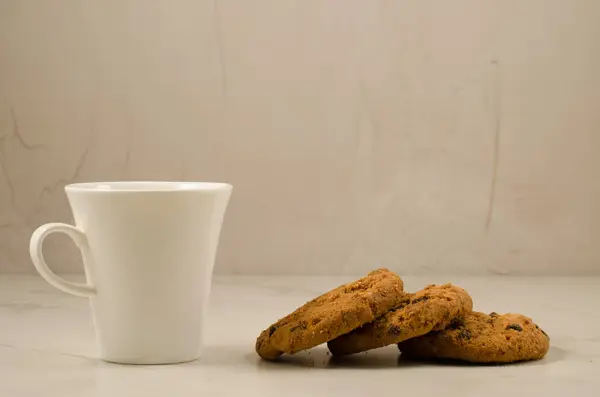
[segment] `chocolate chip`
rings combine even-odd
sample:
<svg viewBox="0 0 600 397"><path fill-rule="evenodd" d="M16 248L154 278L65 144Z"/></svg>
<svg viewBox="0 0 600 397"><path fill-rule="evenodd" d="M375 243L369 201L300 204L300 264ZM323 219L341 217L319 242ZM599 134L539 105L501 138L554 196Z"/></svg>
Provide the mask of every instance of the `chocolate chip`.
<svg viewBox="0 0 600 397"><path fill-rule="evenodd" d="M420 302L429 300L430 298L429 296L425 295L424 296L414 299L410 302L413 304Z"/></svg>
<svg viewBox="0 0 600 397"><path fill-rule="evenodd" d="M396 325L391 325L388 330L388 332L389 334L397 336L401 334L401 328Z"/></svg>
<svg viewBox="0 0 600 397"><path fill-rule="evenodd" d="M389 310L389 312L394 312L398 310L400 310L404 308L409 304L411 303L410 298L404 298L397 306Z"/></svg>
<svg viewBox="0 0 600 397"><path fill-rule="evenodd" d="M491 317L498 317L498 313L494 312L492 312L488 315Z"/></svg>
<svg viewBox="0 0 600 397"><path fill-rule="evenodd" d="M273 333L277 330L277 326L274 326L274 325L270 327L269 330L269 337L272 336Z"/></svg>
<svg viewBox="0 0 600 397"><path fill-rule="evenodd" d="M464 326L465 325L464 318L456 318L451 321L449 328L454 329L456 329Z"/></svg>
<svg viewBox="0 0 600 397"><path fill-rule="evenodd" d="M512 329L520 332L523 331L522 327L520 325L516 324L509 324L505 329L507 330Z"/></svg>
<svg viewBox="0 0 600 397"><path fill-rule="evenodd" d="M464 329L459 332L458 336L463 339L470 340L472 336L472 335L469 330Z"/></svg>

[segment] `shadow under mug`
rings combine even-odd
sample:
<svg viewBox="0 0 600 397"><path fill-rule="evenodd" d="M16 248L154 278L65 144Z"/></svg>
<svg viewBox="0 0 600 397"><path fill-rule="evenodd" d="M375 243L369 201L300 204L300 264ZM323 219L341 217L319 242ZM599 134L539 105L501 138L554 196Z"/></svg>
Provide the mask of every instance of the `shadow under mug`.
<svg viewBox="0 0 600 397"><path fill-rule="evenodd" d="M77 183L66 186L65 190L74 216L76 226L59 223L52 223L41 226L33 233L30 243L31 258L40 275L52 285L70 294L90 298L91 307L101 358L110 362L133 364L166 364L190 361L199 358L202 342L202 332L221 227L233 186L225 183L191 182L134 182ZM54 232L67 234L81 251L87 282L82 284L70 282L53 273L45 262L42 251L44 238Z"/></svg>

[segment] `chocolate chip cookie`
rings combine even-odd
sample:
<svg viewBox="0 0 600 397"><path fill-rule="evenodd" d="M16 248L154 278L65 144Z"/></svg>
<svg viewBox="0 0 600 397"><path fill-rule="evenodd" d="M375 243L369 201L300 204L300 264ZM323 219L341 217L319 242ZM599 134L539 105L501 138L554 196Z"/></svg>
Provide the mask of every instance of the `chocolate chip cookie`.
<svg viewBox="0 0 600 397"><path fill-rule="evenodd" d="M425 334L433 330L440 330L445 328L455 319L463 316L472 310L472 299L465 290L451 284L439 285L431 285L416 293L408 296L399 305L371 323L365 325L347 334L341 336L329 342L328 346L333 355L348 355L396 343Z"/></svg>
<svg viewBox="0 0 600 397"><path fill-rule="evenodd" d="M453 359L466 361L474 363L506 363L529 360L542 359L549 350L549 336L529 318L520 314L507 314L499 315L495 313L486 314L477 312L473 312L466 315L463 321L455 321L451 326L444 330L402 342L398 346L403 355L418 359Z"/></svg>
<svg viewBox="0 0 600 397"><path fill-rule="evenodd" d="M386 269L379 269L370 273L365 277L351 283L343 285L312 300L264 330L257 339L255 348L260 357L264 359L272 360L284 353L292 354L319 345L351 331L375 319L398 305L405 295L401 278L394 273Z"/></svg>

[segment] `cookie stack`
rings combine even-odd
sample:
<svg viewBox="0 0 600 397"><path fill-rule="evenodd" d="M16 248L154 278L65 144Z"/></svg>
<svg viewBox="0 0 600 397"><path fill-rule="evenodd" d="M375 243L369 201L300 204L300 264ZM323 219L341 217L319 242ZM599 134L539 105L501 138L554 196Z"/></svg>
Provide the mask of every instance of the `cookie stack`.
<svg viewBox="0 0 600 397"><path fill-rule="evenodd" d="M414 359L450 359L467 361L473 363L506 363L539 359L545 356L549 348L549 336L528 317L518 314L486 314L472 311L473 305L471 297L464 289L450 284L429 286L415 293L404 292L401 277L386 269L379 269L358 280L341 286L312 300L264 330L256 340L256 352L265 360L274 360L284 353L291 354L325 343L333 355L348 355L390 345L397 344L402 354Z"/></svg>

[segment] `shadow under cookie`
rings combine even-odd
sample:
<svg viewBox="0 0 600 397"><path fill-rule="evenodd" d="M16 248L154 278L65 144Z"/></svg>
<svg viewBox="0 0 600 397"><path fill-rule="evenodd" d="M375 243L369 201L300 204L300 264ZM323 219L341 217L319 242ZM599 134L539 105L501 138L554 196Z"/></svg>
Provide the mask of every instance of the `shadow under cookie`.
<svg viewBox="0 0 600 397"><path fill-rule="evenodd" d="M265 369L287 371L313 369L324 369L328 370L345 369L357 369L366 370L390 368L395 368L409 365L414 366L421 365L417 363L400 362L399 357L398 350L391 347L369 351L350 356L334 356L323 346L291 355L283 355L272 361L257 360L258 367Z"/></svg>

